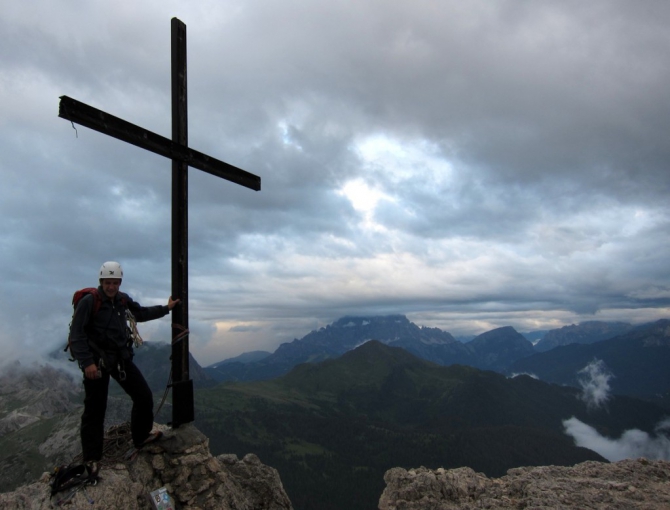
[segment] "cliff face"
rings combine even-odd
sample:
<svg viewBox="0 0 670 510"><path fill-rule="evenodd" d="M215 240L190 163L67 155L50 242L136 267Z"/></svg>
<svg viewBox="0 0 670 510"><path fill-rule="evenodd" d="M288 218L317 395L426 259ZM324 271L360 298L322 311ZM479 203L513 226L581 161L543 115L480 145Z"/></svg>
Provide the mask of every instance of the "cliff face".
<svg viewBox="0 0 670 510"><path fill-rule="evenodd" d="M99 483L76 493L67 507L73 510L92 508L92 500L98 510L126 510L154 508L148 499L150 492L165 487L178 508L237 510L291 510L292 506L276 470L261 463L255 455L249 453L241 461L234 455L211 456L208 439L192 425L186 425L174 430L165 430L163 439L145 447L134 461L106 463L101 470ZM40 481L19 488L13 492L0 494L0 508L35 510L50 510L67 492L59 493L50 499L49 476L46 472Z"/></svg>
<svg viewBox="0 0 670 510"><path fill-rule="evenodd" d="M516 468L509 470L507 475L497 479L491 479L468 468L430 470L423 468L409 470L394 468L386 472L384 479L388 485L380 498L379 510L471 510L485 508L490 510L526 508L599 509L605 510L630 509L660 510L670 508L670 462L640 459L622 461L609 464L591 461L568 467L549 466Z"/></svg>

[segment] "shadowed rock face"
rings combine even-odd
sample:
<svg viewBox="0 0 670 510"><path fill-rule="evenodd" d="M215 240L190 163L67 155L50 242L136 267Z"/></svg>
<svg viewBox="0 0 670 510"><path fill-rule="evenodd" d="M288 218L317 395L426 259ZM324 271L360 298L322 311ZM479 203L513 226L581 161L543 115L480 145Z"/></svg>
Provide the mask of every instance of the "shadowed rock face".
<svg viewBox="0 0 670 510"><path fill-rule="evenodd" d="M164 486L179 508L219 509L226 510L291 510L292 506L276 470L263 464L254 454L248 454L241 461L234 455L211 456L208 438L191 425L186 425L174 430L165 430L163 439L145 447L133 462L104 463L100 472L101 482L76 493L68 507L73 510L92 508L90 500L94 501L96 509L109 510L150 508L149 493ZM0 494L0 508L33 510L52 509L54 504L67 493L59 493L51 499L49 495L49 475L45 472L40 481L22 487L11 493Z"/></svg>
<svg viewBox="0 0 670 510"><path fill-rule="evenodd" d="M497 479L491 479L468 468L430 470L425 468L407 470L400 468L394 468L386 472L384 479L387 485L380 499L378 510L453 510L539 508L581 509L586 508L607 510L630 509L660 510L670 508L670 461L623 460L616 463L585 462L572 467L562 467L554 466L517 468L509 470L507 475Z"/></svg>

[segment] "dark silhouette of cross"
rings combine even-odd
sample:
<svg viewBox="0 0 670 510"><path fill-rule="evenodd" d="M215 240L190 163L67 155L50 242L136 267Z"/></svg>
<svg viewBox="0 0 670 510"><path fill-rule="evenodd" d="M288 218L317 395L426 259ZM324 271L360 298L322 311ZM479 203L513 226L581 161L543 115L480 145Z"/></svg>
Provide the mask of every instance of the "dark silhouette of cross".
<svg viewBox="0 0 670 510"><path fill-rule="evenodd" d="M172 310L173 324L180 327L173 328L172 343L172 397L173 401L172 428L194 421L193 381L189 377L188 310L188 167L190 166L254 190L260 190L260 177L194 150L188 148L187 103L186 25L175 17L171 21L171 34L172 130L172 140L166 138L65 96L60 96L59 117L92 129L168 158L172 159L172 296L181 299L181 304Z"/></svg>

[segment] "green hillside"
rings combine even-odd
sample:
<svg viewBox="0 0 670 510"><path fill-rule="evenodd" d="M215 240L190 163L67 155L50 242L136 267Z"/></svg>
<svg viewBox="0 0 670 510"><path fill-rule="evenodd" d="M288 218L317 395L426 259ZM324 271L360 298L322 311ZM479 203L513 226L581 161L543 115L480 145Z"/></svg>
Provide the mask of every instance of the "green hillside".
<svg viewBox="0 0 670 510"><path fill-rule="evenodd" d="M601 434L616 435L633 426L648 431L662 418L662 411L654 406L631 399L615 399L607 410L589 412L574 389L547 384L528 377L508 379L499 374L462 366L442 367L415 357L405 351L372 341L336 359L317 364L302 364L284 377L272 381L226 384L196 392L197 426L209 437L212 453L256 453L262 461L278 469L285 487L296 509L374 509L384 487L383 472L392 467L453 467L469 466L490 476L501 476L510 468L528 465L569 465L586 460L604 460L592 451L575 447L571 439L564 434L562 421L573 416L597 428Z"/></svg>

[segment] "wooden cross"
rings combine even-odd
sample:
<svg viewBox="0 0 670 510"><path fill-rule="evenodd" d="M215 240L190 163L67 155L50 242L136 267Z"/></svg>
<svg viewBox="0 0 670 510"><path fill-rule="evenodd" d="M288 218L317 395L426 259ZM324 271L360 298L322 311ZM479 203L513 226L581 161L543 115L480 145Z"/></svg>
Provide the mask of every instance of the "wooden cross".
<svg viewBox="0 0 670 510"><path fill-rule="evenodd" d="M190 166L254 190L260 190L260 177L196 151L188 148L186 49L186 25L177 18L171 18L171 35L172 129L172 140L163 137L66 96L60 96L59 113L60 117L171 159L172 163L172 296L182 299L180 305L172 310L172 322L188 329L188 169ZM172 343L172 379L173 405L172 428L194 421L193 383L189 376L189 352L188 335L180 335L181 331L173 328Z"/></svg>

